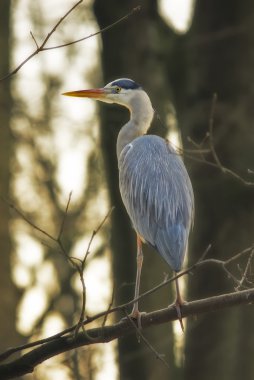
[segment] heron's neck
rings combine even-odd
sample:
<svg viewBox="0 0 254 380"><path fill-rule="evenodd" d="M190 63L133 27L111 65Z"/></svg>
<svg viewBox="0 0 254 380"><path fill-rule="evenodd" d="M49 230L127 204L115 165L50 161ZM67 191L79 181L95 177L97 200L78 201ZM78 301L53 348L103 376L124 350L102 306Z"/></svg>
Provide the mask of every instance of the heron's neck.
<svg viewBox="0 0 254 380"><path fill-rule="evenodd" d="M121 129L118 135L117 144L117 157L119 158L120 154L122 150L125 146L136 138L140 136L145 134L149 128L153 118L154 111L151 104L150 100L146 93L144 92L141 97L134 98L128 107L130 111L130 119Z"/></svg>

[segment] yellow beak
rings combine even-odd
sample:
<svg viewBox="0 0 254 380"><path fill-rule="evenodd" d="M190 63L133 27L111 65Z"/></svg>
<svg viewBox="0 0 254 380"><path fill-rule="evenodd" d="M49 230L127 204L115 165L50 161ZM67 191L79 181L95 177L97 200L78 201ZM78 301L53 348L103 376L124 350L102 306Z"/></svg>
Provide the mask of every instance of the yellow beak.
<svg viewBox="0 0 254 380"><path fill-rule="evenodd" d="M98 99L103 98L107 95L107 91L103 88L99 88L95 89L81 90L76 91L72 91L63 93L62 95L66 96L79 97L95 98Z"/></svg>

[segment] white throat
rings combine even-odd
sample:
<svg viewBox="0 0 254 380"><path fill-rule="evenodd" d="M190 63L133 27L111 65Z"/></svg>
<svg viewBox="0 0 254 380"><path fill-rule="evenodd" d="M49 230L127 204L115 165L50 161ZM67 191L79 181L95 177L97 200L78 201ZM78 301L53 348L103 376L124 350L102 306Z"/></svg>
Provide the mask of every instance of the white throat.
<svg viewBox="0 0 254 380"><path fill-rule="evenodd" d="M149 128L153 118L154 112L151 102L147 94L143 91L137 91L129 100L128 104L121 103L130 110L130 119L121 129L118 135L117 142L117 157L119 158L120 154L122 150L125 146L136 138L146 133Z"/></svg>

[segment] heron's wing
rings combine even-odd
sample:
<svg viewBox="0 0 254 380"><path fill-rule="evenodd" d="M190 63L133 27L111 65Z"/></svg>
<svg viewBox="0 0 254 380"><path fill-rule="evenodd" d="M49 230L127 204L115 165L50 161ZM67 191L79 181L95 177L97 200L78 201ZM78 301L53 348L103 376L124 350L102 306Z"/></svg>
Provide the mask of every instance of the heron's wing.
<svg viewBox="0 0 254 380"><path fill-rule="evenodd" d="M183 261L187 248L188 237L189 231L182 223L177 224L177 225L170 227L166 229L161 229L159 228L155 237L155 246L162 256L171 267L176 271L180 271L182 266Z"/></svg>
<svg viewBox="0 0 254 380"><path fill-rule="evenodd" d="M132 221L135 229L144 239L156 248L162 256L174 270L180 270L186 249L189 231L193 216L193 194L191 184L187 172L181 159L167 142L158 136L148 136L140 137L134 140L124 148L119 158L119 169L120 189L123 201Z"/></svg>

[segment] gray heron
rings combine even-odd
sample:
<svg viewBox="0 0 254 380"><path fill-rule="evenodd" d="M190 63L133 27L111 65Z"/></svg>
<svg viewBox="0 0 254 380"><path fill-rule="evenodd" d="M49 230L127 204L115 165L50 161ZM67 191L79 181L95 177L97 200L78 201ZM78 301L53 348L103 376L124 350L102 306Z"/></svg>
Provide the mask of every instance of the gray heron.
<svg viewBox="0 0 254 380"><path fill-rule="evenodd" d="M142 243L147 243L155 248L176 274L181 270L184 258L187 250L189 233L194 217L194 199L192 187L187 171L182 160L167 140L155 135L146 135L153 118L154 112L150 99L142 87L131 79L122 78L112 81L102 88L67 92L62 95L91 98L108 103L115 103L127 107L130 112L130 119L120 130L117 141L117 153L119 172L119 186L122 199L137 235L137 270L135 290L135 300L139 295L140 278L143 260ZM183 302L180 293L178 281L176 277L176 298L175 305L178 318L183 329L181 313L181 306ZM140 319L140 313L138 307L138 300L133 305L131 317Z"/></svg>

